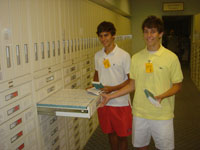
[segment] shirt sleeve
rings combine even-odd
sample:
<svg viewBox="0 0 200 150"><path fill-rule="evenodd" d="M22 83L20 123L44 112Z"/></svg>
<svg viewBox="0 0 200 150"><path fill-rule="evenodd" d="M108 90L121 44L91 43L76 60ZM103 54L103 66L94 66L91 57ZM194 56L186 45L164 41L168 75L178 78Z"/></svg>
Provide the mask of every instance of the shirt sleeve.
<svg viewBox="0 0 200 150"><path fill-rule="evenodd" d="M130 74L130 79L135 79L135 70L134 61L134 57L133 55L131 61Z"/></svg>
<svg viewBox="0 0 200 150"><path fill-rule="evenodd" d="M171 65L171 79L172 83L177 83L182 82L183 78L183 76L180 63L177 57L176 56L176 60L175 58L173 62Z"/></svg>
<svg viewBox="0 0 200 150"><path fill-rule="evenodd" d="M131 59L129 54L127 53L125 56L124 61L125 63L123 65L125 73L128 74L130 73L130 69Z"/></svg>

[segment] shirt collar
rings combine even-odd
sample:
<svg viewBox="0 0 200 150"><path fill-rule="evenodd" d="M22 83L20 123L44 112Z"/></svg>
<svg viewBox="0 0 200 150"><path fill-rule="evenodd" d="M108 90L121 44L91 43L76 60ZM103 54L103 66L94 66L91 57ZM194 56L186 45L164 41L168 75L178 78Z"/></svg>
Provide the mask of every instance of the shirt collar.
<svg viewBox="0 0 200 150"><path fill-rule="evenodd" d="M105 48L102 49L104 56L113 55L115 54L118 48L117 44L115 44L115 48L108 54L105 53Z"/></svg>
<svg viewBox="0 0 200 150"><path fill-rule="evenodd" d="M164 46L163 48L162 44L160 44L160 48L154 53L151 55L155 55L160 56L164 51ZM146 46L145 50L148 54L149 53L147 49L147 48Z"/></svg>

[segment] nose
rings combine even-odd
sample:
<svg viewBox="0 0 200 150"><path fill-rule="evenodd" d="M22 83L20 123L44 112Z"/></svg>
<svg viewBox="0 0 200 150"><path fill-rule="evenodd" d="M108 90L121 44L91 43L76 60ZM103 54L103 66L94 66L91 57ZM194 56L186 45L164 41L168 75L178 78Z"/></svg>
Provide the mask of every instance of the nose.
<svg viewBox="0 0 200 150"><path fill-rule="evenodd" d="M152 35L151 32L147 32L147 36L150 37Z"/></svg>

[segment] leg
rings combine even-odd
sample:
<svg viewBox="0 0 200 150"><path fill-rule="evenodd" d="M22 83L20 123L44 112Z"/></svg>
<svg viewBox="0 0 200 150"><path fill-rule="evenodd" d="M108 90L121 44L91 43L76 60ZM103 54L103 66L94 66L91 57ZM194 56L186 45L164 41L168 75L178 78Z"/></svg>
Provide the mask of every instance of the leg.
<svg viewBox="0 0 200 150"><path fill-rule="evenodd" d="M169 119L171 120L152 120L151 125L152 136L154 140L155 145L157 149L166 150L173 150L174 148L174 134L173 123L173 119Z"/></svg>
<svg viewBox="0 0 200 150"><path fill-rule="evenodd" d="M114 132L109 134L108 133L109 141L111 146L111 150L118 150L118 146L119 148L118 143L119 145L118 141L118 137L116 133Z"/></svg>
<svg viewBox="0 0 200 150"><path fill-rule="evenodd" d="M146 119L134 116L133 119L133 125L132 142L133 146L138 150L147 150L148 148L149 142L150 144L151 134L150 129L148 121L148 119Z"/></svg>
<svg viewBox="0 0 200 150"><path fill-rule="evenodd" d="M128 138L126 137L118 137L119 145L119 150L128 150Z"/></svg>
<svg viewBox="0 0 200 150"><path fill-rule="evenodd" d="M143 146L145 147L136 148L136 150L148 150L148 146Z"/></svg>

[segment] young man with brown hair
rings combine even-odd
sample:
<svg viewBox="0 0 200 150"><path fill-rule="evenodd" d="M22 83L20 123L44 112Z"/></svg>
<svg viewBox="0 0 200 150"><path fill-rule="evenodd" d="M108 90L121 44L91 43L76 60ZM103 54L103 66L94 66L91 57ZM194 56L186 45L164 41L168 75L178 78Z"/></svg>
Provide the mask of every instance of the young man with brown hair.
<svg viewBox="0 0 200 150"><path fill-rule="evenodd" d="M174 150L174 131L173 126L175 94L181 89L181 85L183 77L180 64L178 58L174 53L167 49L162 46L160 42L163 35L163 21L155 16L150 16L143 21L142 27L144 38L146 44L146 48L133 55L131 63L130 76L130 80L129 84L120 90L115 93L107 95L102 93L103 99L102 105L106 104L111 99L125 94L135 90L133 102L133 135L132 142L135 147L140 150L147 150L152 136L157 149L162 150ZM146 96L144 91L147 89L152 92L155 96L155 101L152 101L158 103L157 107L151 103L151 102Z"/></svg>
<svg viewBox="0 0 200 150"><path fill-rule="evenodd" d="M126 52L117 46L114 41L115 37L116 30L113 24L109 22L104 21L98 25L97 29L97 33L98 37L104 48L95 54L95 68L94 81L99 81L103 84L104 88L101 88L102 92L109 93L113 93L128 84L129 80L130 62L130 55ZM132 134L132 116L131 107L129 102L130 98L128 93L126 95L119 97L111 99L105 106L101 105L98 109L98 116L101 129L104 133L108 134L110 144L112 150L128 150L128 141L127 137Z"/></svg>

